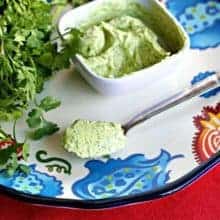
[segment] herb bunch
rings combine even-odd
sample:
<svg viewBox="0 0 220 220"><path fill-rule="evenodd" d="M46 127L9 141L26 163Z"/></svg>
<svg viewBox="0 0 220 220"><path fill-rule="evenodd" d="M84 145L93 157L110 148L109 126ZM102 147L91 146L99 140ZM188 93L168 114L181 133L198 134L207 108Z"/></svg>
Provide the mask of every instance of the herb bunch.
<svg viewBox="0 0 220 220"><path fill-rule="evenodd" d="M69 66L69 58L77 52L80 34L76 29L71 30L70 36L68 40L63 42L63 48L58 54L56 44L53 44L50 37L54 30L53 21L55 20L54 16L58 16L58 13L51 13L52 7L56 6L63 7L67 2L77 6L87 2L87 0L55 0L51 1L41 0L0 0L0 121L16 121L28 107L29 102L35 100L36 95L43 90L44 83L52 74L55 71ZM26 140L22 142L17 141L15 133L15 122L13 132L13 136L6 133L0 126L0 171L3 170L9 175L13 175L17 170L28 174L29 167L19 161L27 161L29 154L29 146ZM59 130L58 125L45 119L45 113L57 107L61 104L59 100L51 97L47 97L40 101L40 104L36 103L35 108L30 111L26 121L30 129L31 138L36 140L52 134Z"/></svg>
<svg viewBox="0 0 220 220"><path fill-rule="evenodd" d="M29 101L33 100L36 94L42 91L44 82L52 73L52 72L60 67L54 65L54 60L57 54L56 45L51 44L50 37L51 33L53 30L51 10L52 5L42 0L0 0L0 120L12 120L20 117L23 111L27 108Z"/></svg>
<svg viewBox="0 0 220 220"><path fill-rule="evenodd" d="M34 140L38 140L46 136L52 135L53 134L59 130L59 128L57 124L53 122L47 121L44 115L48 112L54 109L55 109L61 105L61 102L55 98L50 96L46 96L48 97L43 98L39 105L35 100L35 108L34 108L28 113L28 117L26 121L28 125L28 126L31 130L29 133L30 138Z"/></svg>

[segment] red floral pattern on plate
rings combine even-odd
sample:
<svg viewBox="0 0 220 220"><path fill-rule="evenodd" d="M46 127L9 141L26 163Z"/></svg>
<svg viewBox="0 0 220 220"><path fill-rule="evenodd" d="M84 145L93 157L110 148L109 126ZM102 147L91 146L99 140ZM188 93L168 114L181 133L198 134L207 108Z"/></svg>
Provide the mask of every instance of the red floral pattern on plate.
<svg viewBox="0 0 220 220"><path fill-rule="evenodd" d="M194 117L194 123L196 127L197 127L199 131L195 134L195 136L193 140L193 153L197 162L199 163L203 162L207 160L216 153L220 150L220 104L219 102L215 108L211 107L204 107L204 108L201 115Z"/></svg>

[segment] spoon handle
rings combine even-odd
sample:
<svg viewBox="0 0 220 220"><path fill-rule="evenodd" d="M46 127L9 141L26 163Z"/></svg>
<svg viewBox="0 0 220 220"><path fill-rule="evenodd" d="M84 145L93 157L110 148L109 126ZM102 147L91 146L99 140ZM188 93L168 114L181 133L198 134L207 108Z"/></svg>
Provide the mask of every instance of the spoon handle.
<svg viewBox="0 0 220 220"><path fill-rule="evenodd" d="M162 101L146 109L140 113L135 116L124 125L122 126L125 134L133 127L143 122L148 119L165 111L172 107L173 107L196 96L201 94L210 89L220 86L220 72L215 74L208 77L202 81L181 91Z"/></svg>

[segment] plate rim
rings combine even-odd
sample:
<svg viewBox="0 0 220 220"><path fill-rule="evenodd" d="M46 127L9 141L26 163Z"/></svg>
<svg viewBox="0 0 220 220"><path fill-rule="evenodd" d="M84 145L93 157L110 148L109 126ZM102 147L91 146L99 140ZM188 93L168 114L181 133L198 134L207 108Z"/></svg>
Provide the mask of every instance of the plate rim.
<svg viewBox="0 0 220 220"><path fill-rule="evenodd" d="M166 184L164 186L148 191L139 194L117 197L113 198L89 200L85 200L66 198L47 197L40 195L34 195L22 192L16 190L0 184L0 193L10 197L30 204L37 205L56 207L73 208L73 209L96 210L106 209L123 206L132 205L136 203L140 203L152 201L156 199L161 199L167 196L175 193L187 187L193 183L198 180L216 166L220 164L220 150L214 156L205 162L201 164L199 164L194 168L190 171L185 174L174 181Z"/></svg>
<svg viewBox="0 0 220 220"><path fill-rule="evenodd" d="M131 205L137 203L145 202L163 198L167 196L175 193L181 190L190 185L208 172L213 168L219 164L220 164L220 150L212 158L205 162L199 165L185 175L170 183L168 183L164 186L157 189L152 190L138 194L125 196L114 198L102 199L92 200L88 200L70 199L60 198L46 197L38 195L33 195L15 190L2 185L0 185L0 193L18 200L34 205L38 205L56 207L90 210L97 210L106 209L124 206Z"/></svg>

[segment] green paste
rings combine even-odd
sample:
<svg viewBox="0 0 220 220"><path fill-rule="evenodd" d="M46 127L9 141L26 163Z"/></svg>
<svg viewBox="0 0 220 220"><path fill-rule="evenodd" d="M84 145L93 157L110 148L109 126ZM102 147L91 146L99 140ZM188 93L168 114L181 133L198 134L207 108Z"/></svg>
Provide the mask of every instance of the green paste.
<svg viewBox="0 0 220 220"><path fill-rule="evenodd" d="M108 78L119 78L150 66L154 65L173 53L177 52L183 45L185 40L183 34L173 22L167 16L162 9L156 5L152 6L151 10L147 11L143 6L133 0L112 0L100 6L90 17L87 22L84 23L79 27L81 34L79 45L79 54L86 65L97 75Z"/></svg>
<svg viewBox="0 0 220 220"><path fill-rule="evenodd" d="M66 130L64 134L63 141L64 147L67 151L75 153L78 157L83 158L94 158L111 154L125 147L126 138L123 132L121 125L117 123L107 122L94 121L84 120L77 120L68 128Z"/></svg>
<svg viewBox="0 0 220 220"><path fill-rule="evenodd" d="M152 65L159 62L170 54L158 44L158 39L155 33L140 20L133 17L124 15L113 19L107 22L101 22L101 24L93 26L86 30L81 39L80 53L83 57L85 62L93 71L95 73L101 76L109 78L117 78Z"/></svg>

